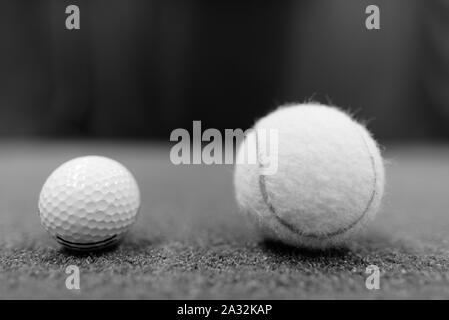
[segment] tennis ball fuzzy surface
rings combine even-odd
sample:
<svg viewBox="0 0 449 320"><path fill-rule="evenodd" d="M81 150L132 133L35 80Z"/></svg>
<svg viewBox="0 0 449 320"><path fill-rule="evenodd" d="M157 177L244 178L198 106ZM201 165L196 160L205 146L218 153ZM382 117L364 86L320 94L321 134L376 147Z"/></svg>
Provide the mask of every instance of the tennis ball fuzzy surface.
<svg viewBox="0 0 449 320"><path fill-rule="evenodd" d="M383 193L385 178L383 159L376 143L364 126L358 123L347 114L337 108L311 103L284 106L259 120L240 146L237 153L234 180L236 200L241 210L247 213L258 225L265 236L294 246L314 248L324 248L343 245L365 227L368 222L374 218L380 205ZM263 155L268 151L277 155L270 161L277 161L277 171L267 175L263 169L268 165ZM278 136L277 148L273 149L268 140L261 141L261 133L274 129ZM249 163L248 152L255 152L256 163Z"/></svg>

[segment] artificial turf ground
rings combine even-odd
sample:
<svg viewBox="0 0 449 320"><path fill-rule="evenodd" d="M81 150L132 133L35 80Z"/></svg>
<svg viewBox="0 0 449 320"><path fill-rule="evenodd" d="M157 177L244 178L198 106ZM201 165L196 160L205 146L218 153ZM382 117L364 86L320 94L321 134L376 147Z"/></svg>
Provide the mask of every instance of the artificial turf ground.
<svg viewBox="0 0 449 320"><path fill-rule="evenodd" d="M35 143L2 142L0 157L0 298L61 299L140 298L172 299L244 299L271 298L275 299L414 298L449 298L449 148L445 146L400 147L396 146L387 147L387 190L383 207L376 221L366 234L352 242L348 248L323 251L302 250L262 241L240 215L234 202L232 184L232 166L173 166L168 159L168 147L141 144L45 143L39 141ZM132 170L140 184L142 195L142 207L138 222L122 244L108 251L91 254L76 254L60 249L41 227L37 213L37 197L44 179L58 165L68 159L85 154L100 154L118 159ZM81 291L68 291L65 286L65 268L69 265L78 265L81 273ZM380 290L367 290L365 286L365 268L373 263L381 269Z"/></svg>

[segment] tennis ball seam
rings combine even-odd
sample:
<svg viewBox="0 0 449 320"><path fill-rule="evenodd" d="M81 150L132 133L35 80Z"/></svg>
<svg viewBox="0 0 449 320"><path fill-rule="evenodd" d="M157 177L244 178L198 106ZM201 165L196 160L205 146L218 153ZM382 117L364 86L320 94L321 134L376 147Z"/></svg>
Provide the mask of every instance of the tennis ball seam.
<svg viewBox="0 0 449 320"><path fill-rule="evenodd" d="M360 135L368 154L373 173L373 178L372 191L366 207L360 216L355 220L346 226L335 231L322 234L307 233L292 225L283 219L278 215L276 210L269 198L265 180L266 180L266 176L263 174L259 174L259 187L263 200L272 216L279 223L293 233L301 237L314 239L323 240L337 236L342 235L356 226L367 214L371 207L376 195L377 174L374 157L363 134L357 125L358 134ZM263 167L262 163L259 160L259 141L256 129L255 135L257 160L259 169Z"/></svg>

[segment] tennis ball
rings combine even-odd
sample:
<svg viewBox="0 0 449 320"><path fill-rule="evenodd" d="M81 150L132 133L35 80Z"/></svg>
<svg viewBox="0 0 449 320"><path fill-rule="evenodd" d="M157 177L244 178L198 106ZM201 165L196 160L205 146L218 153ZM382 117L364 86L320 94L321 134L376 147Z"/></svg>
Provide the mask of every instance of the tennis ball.
<svg viewBox="0 0 449 320"><path fill-rule="evenodd" d="M264 236L295 246L315 248L324 248L343 245L361 230L376 215L382 198L384 186L384 165L378 146L364 126L358 123L347 114L336 108L314 103L283 106L259 120L246 136L237 153L234 180L236 200L240 208L256 221ZM271 138L269 131L277 133L277 146L270 144ZM265 170L269 166L278 169L273 172ZM256 160L250 164L251 152Z"/></svg>

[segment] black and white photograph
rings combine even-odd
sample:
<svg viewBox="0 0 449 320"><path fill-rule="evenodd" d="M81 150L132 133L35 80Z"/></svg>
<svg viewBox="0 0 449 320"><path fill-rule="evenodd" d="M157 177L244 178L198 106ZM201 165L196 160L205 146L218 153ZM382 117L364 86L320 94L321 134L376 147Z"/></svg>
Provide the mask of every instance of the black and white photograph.
<svg viewBox="0 0 449 320"><path fill-rule="evenodd" d="M281 0L277 1L135 0L2 0L0 4L0 300L167 300L170 304L152 304L165 315L181 319L274 317L284 308L298 308L300 300L449 300L449 0Z"/></svg>

